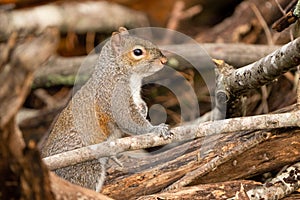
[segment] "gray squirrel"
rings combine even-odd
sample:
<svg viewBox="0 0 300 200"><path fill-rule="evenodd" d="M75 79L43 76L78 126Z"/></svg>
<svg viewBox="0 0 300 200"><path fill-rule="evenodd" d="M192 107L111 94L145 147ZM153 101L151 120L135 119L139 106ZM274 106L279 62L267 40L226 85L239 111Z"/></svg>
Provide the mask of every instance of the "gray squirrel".
<svg viewBox="0 0 300 200"><path fill-rule="evenodd" d="M56 154L105 141L122 137L124 133L131 134L141 134L153 132L157 133L165 138L170 134L168 126L164 123L154 127L146 118L147 112L147 105L142 99L140 94L143 78L151 75L160 70L167 61L166 58L157 47L149 41L130 35L126 28L120 27L118 32L114 32L102 49L94 71L90 78L75 95L58 117L41 151L43 157L47 157ZM95 190L99 192L105 180L105 168L108 158L100 158L100 159L85 162L55 170L56 174L73 183Z"/></svg>

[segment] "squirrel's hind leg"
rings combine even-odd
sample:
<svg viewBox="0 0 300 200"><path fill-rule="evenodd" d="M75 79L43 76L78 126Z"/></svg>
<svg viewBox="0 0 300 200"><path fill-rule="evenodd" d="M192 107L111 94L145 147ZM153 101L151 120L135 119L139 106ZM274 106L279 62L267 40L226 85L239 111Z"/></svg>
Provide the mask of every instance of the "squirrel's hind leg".
<svg viewBox="0 0 300 200"><path fill-rule="evenodd" d="M97 181L95 190L97 191L95 192L100 192L104 183L106 176L106 166L108 159L107 157L103 157L105 158L100 158L99 161L101 164L100 176Z"/></svg>

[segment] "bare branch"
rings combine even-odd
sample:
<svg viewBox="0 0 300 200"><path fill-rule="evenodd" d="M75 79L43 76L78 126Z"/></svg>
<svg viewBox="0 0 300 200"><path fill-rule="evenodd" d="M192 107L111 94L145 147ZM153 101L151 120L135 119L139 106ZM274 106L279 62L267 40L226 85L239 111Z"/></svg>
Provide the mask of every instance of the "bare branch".
<svg viewBox="0 0 300 200"><path fill-rule="evenodd" d="M182 141L210 135L239 131L252 130L258 130L274 128L299 126L300 118L300 111L281 114L273 114L240 118L236 118L203 123L194 125L176 127L171 130L174 134L170 139L166 140L154 133L152 134L146 134L124 138L89 146L58 154L53 156L47 157L43 159L48 167L52 170L76 164L82 162L108 156L112 156L125 151L148 148L150 147L168 144L172 142Z"/></svg>
<svg viewBox="0 0 300 200"><path fill-rule="evenodd" d="M88 55L90 56L74 57L70 58L58 57L53 57L46 63L40 68L35 73L34 87L47 87L57 85L73 85L75 80L79 79L83 81L86 80L93 69L94 65L96 62L98 55ZM200 44L207 52L211 57L218 59L225 60L225 62L232 64L236 67L240 67L256 61L257 60L265 56L279 48L281 46L257 45L235 44L210 44ZM167 49L172 50L186 56L187 60L197 60L199 54L195 48L195 46L183 45L171 45L167 46L162 46L163 49ZM80 75L76 77L77 73L79 69L84 62L84 66L85 73ZM245 52L242 54L239 52Z"/></svg>
<svg viewBox="0 0 300 200"><path fill-rule="evenodd" d="M104 1L100 2L88 1L90 2L69 2L58 5L56 4L40 6L24 10L17 10L9 12L4 12L0 14L1 21L0 24L0 41L6 40L13 32L22 32L22 34L27 34L33 32L39 32L48 27L58 27L62 32L66 32L72 30L76 32L83 33L91 31L96 32L100 32L115 31L119 26L137 27L146 26L148 25L148 21L145 15L141 13L116 4L105 2Z"/></svg>
<svg viewBox="0 0 300 200"><path fill-rule="evenodd" d="M224 77L224 83L226 87L229 87L228 92L232 94L240 94L246 90L260 87L265 84L272 81L287 71L296 67L300 64L300 38L299 38L285 45L271 54L267 56L252 64L246 66L242 68L236 70L227 77Z"/></svg>
<svg viewBox="0 0 300 200"><path fill-rule="evenodd" d="M241 101L239 99L242 94L246 93L249 89L253 89L258 88L272 81L287 71L296 68L300 63L300 38L299 38L285 45L279 49L267 56L254 63L248 65L242 68L236 69L226 64L222 64L222 63L218 65L218 73L216 95L216 102L217 108L214 112L213 119L221 119L224 112L227 116L238 116L233 114L230 110L226 112L227 108L233 109L231 108L237 109Z"/></svg>

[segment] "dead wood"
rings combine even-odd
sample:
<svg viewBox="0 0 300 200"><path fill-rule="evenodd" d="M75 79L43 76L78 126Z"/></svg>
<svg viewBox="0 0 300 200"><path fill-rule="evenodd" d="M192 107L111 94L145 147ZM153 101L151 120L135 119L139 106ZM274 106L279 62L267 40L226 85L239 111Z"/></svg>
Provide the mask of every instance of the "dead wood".
<svg viewBox="0 0 300 200"><path fill-rule="evenodd" d="M58 27L62 32L73 31L78 33L95 32L111 32L118 29L121 26L126 26L130 28L148 26L148 21L146 16L140 12L132 10L116 4L103 1L99 2L90 1L88 2L70 2L58 4L50 4L22 10L16 10L9 12L4 12L0 13L1 22L0 25L0 41L5 41L13 32L17 32L23 35L30 33L37 33L42 31L47 27Z"/></svg>
<svg viewBox="0 0 300 200"><path fill-rule="evenodd" d="M219 137L210 137L206 139L216 143L205 156L201 155L201 151L207 144L203 144L203 139L198 139L170 150L157 156L148 156L144 158L134 158L134 154L125 159L124 157L120 159L124 163L124 168L121 172L119 168L111 168L108 172L108 179L103 189L103 193L115 198L123 199L136 197L147 194L152 194L160 191L189 172L201 167L218 156L222 155L238 145L240 145L253 136L254 133L232 133L226 134ZM299 130L290 130L286 131L282 130L273 132L275 135L267 141L260 144L253 148L248 150L242 154L236 156L232 155L231 159L219 166L216 166L213 171L206 172L196 179L192 184L209 183L247 178L266 172L279 169L285 165L293 163L300 160L299 143L294 141L299 141Z"/></svg>
<svg viewBox="0 0 300 200"><path fill-rule="evenodd" d="M75 80L77 83L85 81L89 76L93 69L97 59L98 55L92 55L79 57L66 58L62 57L53 57L47 61L44 65L37 70L35 74L35 78L33 86L36 88L41 87L48 87L58 85L73 85ZM259 45L233 44L208 44L199 44L203 49L207 51L208 55L216 59L220 59L236 67L240 67L251 63L265 56L279 48L279 46ZM172 45L168 46L162 46L163 49L169 49L178 52L182 55L186 55L186 59L196 62L199 58L197 57L199 56L198 49L195 49L195 46L183 45ZM82 70L80 74L78 74L78 69ZM243 54L239 53L243 51Z"/></svg>
<svg viewBox="0 0 300 200"><path fill-rule="evenodd" d="M112 200L112 199L106 196L91 190L72 184L69 182L57 176L53 173L50 173L51 184L51 188L53 193L56 200L62 199L75 200L81 199L96 200Z"/></svg>
<svg viewBox="0 0 300 200"><path fill-rule="evenodd" d="M20 39L16 37L16 45L12 47L10 54L6 57L6 61L0 63L6 63L5 68L0 75L0 80L2 87L0 94L0 159L0 199L43 199L47 200L54 199L76 199L80 198L91 199L111 199L105 196L89 190L75 186L53 175L49 176L49 171L42 161L38 150L34 142L24 143L22 134L16 124L15 115L22 105L30 88L33 81L33 71L52 55L56 48L57 42L57 31L51 29L40 35L41 36ZM35 57L38 53L39 57Z"/></svg>
<svg viewBox="0 0 300 200"><path fill-rule="evenodd" d="M286 113L263 115L240 118L235 118L196 124L191 123L188 125L179 126L171 129L172 135L167 139L162 138L158 133L152 133L140 135L108 141L93 145L88 146L57 154L52 156L46 157L43 159L49 168L52 170L60 168L103 157L113 156L119 153L130 150L135 150L163 145L173 142L181 142L197 138L237 131L242 131L261 130L271 128L295 127L299 125L300 111ZM264 140L264 138L269 136L262 135L253 143L261 141L260 137Z"/></svg>
<svg viewBox="0 0 300 200"><path fill-rule="evenodd" d="M256 6L261 14L268 25L272 24L274 21L272 20L278 19L282 15L275 1L271 0L266 1L264 0L247 0L249 1L244 1L236 7L234 14L212 28L199 34L196 39L200 42L222 42L227 43L234 42L255 43L258 39L260 34L263 30L262 26L257 18L254 13L252 9L249 9L251 4ZM290 0L278 0L279 4L283 7L285 7L289 4Z"/></svg>
<svg viewBox="0 0 300 200"><path fill-rule="evenodd" d="M39 152L34 147L34 145L25 146L22 135L15 122L15 116L18 110L22 105L28 92L33 80L33 71L52 54L56 46L57 36L57 32L53 30L47 30L47 32L39 37L35 38L27 39L25 41L17 42L16 45L7 57L5 68L0 75L0 83L3 87L0 93L0 98L1 102L0 109L0 136L1 160L0 164L1 178L1 189L0 194L3 199L54 199L49 185L50 181L47 175L48 171L39 158ZM37 54L41 55L37 59L31 59ZM42 44L43 50L39 49Z"/></svg>
<svg viewBox="0 0 300 200"><path fill-rule="evenodd" d="M181 178L194 171L200 170L189 183L193 185L201 183L208 183L231 180L246 178L269 171L278 169L283 166L298 161L300 157L298 140L299 140L299 129L292 130L283 129L271 131L272 138L264 132L254 132L256 131L223 134L207 136L184 144L162 153L155 155L125 153L120 159L124 166L121 170L119 167L113 167L108 170L108 179L104 188L103 193L115 198L122 199L137 197L146 194L152 194L160 191ZM131 141L135 138L131 137L118 140L128 140L131 149L139 143ZM221 131L225 130L219 126L209 126ZM113 146L119 145L117 141L109 142ZM295 119L298 122L297 118L292 117L286 120ZM155 142L159 139L152 136ZM236 121L237 124L246 124L240 122ZM146 140L140 143L147 144ZM150 147L154 142L149 142ZM114 154L115 150L109 151ZM134 137L145 137L145 135ZM284 120L279 120L280 124ZM91 149L95 150L95 146ZM274 126L274 123L269 124ZM253 127L258 129L258 126ZM99 144L104 145L105 143Z"/></svg>
<svg viewBox="0 0 300 200"><path fill-rule="evenodd" d="M298 162L279 172L278 175L274 178L265 182L263 185L259 186L247 191L247 196L251 197L251 199L256 200L264 199L268 200L275 199L280 199L292 193L298 189L299 189L300 185L300 162Z"/></svg>
<svg viewBox="0 0 300 200"><path fill-rule="evenodd" d="M248 65L238 69L235 69L223 62L216 62L218 68L218 72L216 94L216 107L214 110L214 119L223 119L225 114L227 117L231 117L242 116L241 110L241 96L247 92L252 89L258 88L272 81L287 71L296 68L300 63L300 39L298 38L263 58L254 63Z"/></svg>
<svg viewBox="0 0 300 200"><path fill-rule="evenodd" d="M196 186L192 186L181 188L180 190L176 190L169 192L163 192L152 195L144 196L139 197L138 200L150 200L163 199L174 200L187 199L206 200L219 199L217 200L227 199L231 197L235 196L235 194L241 190L249 190L257 186L261 185L260 183L253 181L246 180L243 180L239 181L232 181L215 183L205 184L201 184Z"/></svg>

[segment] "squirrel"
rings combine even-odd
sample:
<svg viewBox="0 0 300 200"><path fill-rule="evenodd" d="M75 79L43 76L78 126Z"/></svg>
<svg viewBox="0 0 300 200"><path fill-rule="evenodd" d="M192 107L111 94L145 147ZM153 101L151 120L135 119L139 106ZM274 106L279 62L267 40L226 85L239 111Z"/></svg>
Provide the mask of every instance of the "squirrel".
<svg viewBox="0 0 300 200"><path fill-rule="evenodd" d="M86 146L95 144L122 137L126 133L130 135L155 132L166 138L171 134L168 125L164 124L154 126L146 119L147 111L147 105L142 99L140 94L143 78L151 75L163 68L163 65L167 62L167 58L162 54L158 47L149 41L130 35L126 28L120 27L118 32L114 32L102 49L94 70L90 78L74 96L58 117L46 141L41 150L42 157L47 157L56 154ZM108 158L102 158L85 162L55 170L56 174L73 183L95 190L99 192L105 180L105 168Z"/></svg>

